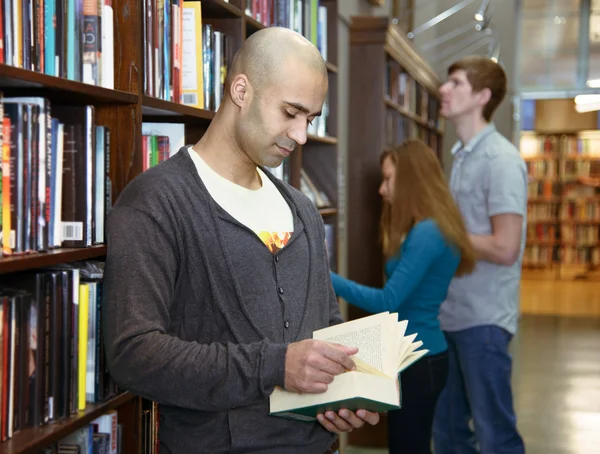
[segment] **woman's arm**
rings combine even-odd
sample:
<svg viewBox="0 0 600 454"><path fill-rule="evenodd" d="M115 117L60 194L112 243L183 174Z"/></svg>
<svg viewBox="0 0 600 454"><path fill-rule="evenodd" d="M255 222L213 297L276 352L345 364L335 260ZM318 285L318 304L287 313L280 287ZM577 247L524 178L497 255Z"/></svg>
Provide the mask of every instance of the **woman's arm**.
<svg viewBox="0 0 600 454"><path fill-rule="evenodd" d="M410 233L399 263L385 285L383 289L366 286L344 278L332 272L332 281L336 294L351 304L372 313L388 311L395 312L407 298L422 280L430 266L441 254L445 247L445 241L436 223L430 219L417 224Z"/></svg>

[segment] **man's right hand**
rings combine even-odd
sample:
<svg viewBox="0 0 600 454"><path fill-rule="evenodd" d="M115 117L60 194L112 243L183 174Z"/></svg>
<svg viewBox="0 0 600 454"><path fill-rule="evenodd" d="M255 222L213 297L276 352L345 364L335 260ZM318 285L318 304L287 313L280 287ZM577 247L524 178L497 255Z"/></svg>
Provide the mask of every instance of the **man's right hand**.
<svg viewBox="0 0 600 454"><path fill-rule="evenodd" d="M335 376L355 368L355 364L349 356L358 353L358 347L348 347L337 344L316 340L309 339L290 344L287 350L285 364L285 390L301 393L321 393L327 391L328 386L333 380Z"/></svg>

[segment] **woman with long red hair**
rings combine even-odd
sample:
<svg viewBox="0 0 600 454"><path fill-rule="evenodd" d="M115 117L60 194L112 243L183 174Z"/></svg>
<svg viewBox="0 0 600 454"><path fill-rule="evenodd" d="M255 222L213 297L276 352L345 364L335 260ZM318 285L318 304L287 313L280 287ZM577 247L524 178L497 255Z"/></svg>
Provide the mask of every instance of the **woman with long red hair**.
<svg viewBox="0 0 600 454"><path fill-rule="evenodd" d="M398 313L400 320L408 320L407 334L418 333L416 340L421 340L429 353L404 371L401 376L402 408L388 413L388 444L390 453L429 454L433 418L437 399L446 382L448 367L447 344L438 321L439 307L445 299L452 277L471 273L475 266L475 253L469 240L463 220L451 194L439 161L432 150L421 140L413 139L385 151L381 158L382 181L379 190L384 202L380 225L382 245L385 258L386 283L383 288L371 288L346 279L332 272L332 280L336 294L351 304L372 313L387 311Z"/></svg>

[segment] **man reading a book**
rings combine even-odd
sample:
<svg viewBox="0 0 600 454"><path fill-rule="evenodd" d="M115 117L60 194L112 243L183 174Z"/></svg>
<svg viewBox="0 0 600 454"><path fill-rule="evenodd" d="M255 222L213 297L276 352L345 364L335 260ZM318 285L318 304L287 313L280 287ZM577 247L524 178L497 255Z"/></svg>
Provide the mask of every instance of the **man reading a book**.
<svg viewBox="0 0 600 454"><path fill-rule="evenodd" d="M317 209L302 193L274 177L263 167L276 167L307 139L307 126L321 111L327 89L327 68L318 50L302 36L288 29L268 28L250 36L235 57L225 85L223 101L200 141L140 175L126 187L108 217L104 312L107 361L112 375L120 387L159 403L160 419L159 435L161 453L331 453L337 450L337 434L380 421L378 414L362 410L329 412L310 423L269 416L269 397L276 387L303 393L323 393L336 376L356 367L350 357L357 349L311 339L313 331L342 322L330 279L323 224Z"/></svg>

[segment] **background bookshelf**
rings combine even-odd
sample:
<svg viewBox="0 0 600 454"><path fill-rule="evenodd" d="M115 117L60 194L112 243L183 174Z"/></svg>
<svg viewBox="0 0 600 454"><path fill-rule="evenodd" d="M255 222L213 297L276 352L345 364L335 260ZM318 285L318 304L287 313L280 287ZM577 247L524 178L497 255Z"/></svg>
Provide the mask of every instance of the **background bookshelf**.
<svg viewBox="0 0 600 454"><path fill-rule="evenodd" d="M350 26L350 111L361 115L350 115L347 180L352 182L348 189L348 277L362 284L379 287L383 284L383 260L379 238L379 222L381 202L378 190L381 180L380 155L387 146L400 143L406 139L418 137L425 141L441 157L444 124L439 114L438 78L430 67L417 53L399 26L387 18L353 17ZM376 426L355 430L349 434L349 444L358 446L387 447L387 424L383 415L383 421ZM352 306L348 306L348 314L351 319L358 318L367 314Z"/></svg>
<svg viewBox="0 0 600 454"><path fill-rule="evenodd" d="M77 9L78 2L66 0L64 13L56 12L61 30L70 28L59 19L75 21L75 32L86 24L102 23L113 24L109 41L102 41L102 53L74 40L75 47L57 38L55 50L38 38L30 43L24 30L4 30L4 44L9 36L11 44L0 52L0 88L4 97L39 96L50 101L50 112L62 105L93 106L94 124L105 126L110 132L107 175L109 184L107 198L113 203L126 185L145 169L178 151L178 143L193 144L202 136L213 117L222 91L222 83L235 53L248 36L265 27L279 25L300 31L318 46L327 62L329 81L329 91L323 115L311 128L306 145L299 146L281 168L271 170L297 188L308 188L307 193L317 203L326 225L332 268L337 266L336 240L338 219L337 146L338 65L337 56L337 0L269 0L263 1L239 0L165 1L113 0L109 12L104 8L91 12ZM101 402L92 403L60 420L36 427L25 427L0 444L0 453L36 453L89 424L97 417L111 410L116 410L122 429L122 453L152 453L155 440L154 422L148 402L129 393L120 393ZM0 278L10 280L19 273L71 262L104 258L106 250L101 241L86 247L57 246L20 255L11 254L0 258ZM184 39L190 40L190 29L199 61L194 73L197 98L186 96L192 89L184 55L189 56L189 44L182 45ZM98 78L90 78L83 54L87 51L94 53ZM40 60L47 50L65 63L51 69ZM161 124L172 130L168 141L152 139L160 133ZM186 9L195 6L201 14L193 16ZM28 18L39 27L44 17ZM11 6L19 7L20 2L5 0ZM164 10L156 11L157 4L166 5ZM210 49L201 48L209 41L213 43ZM168 147L158 153L158 146ZM68 64L72 59L75 64L74 68ZM153 149L148 142L157 144Z"/></svg>
<svg viewBox="0 0 600 454"><path fill-rule="evenodd" d="M587 182L594 177L600 177L600 132L595 128L598 121L597 112L580 114L575 111L573 99L565 100L538 100L527 110L532 113L524 119L524 127L520 139L520 151L527 165L529 179L528 188L528 221L526 247L523 263L524 269L530 275L537 270L541 273L551 272L557 277L587 277L593 275L600 265L600 190ZM558 123L556 117L572 116L571 120ZM552 118L547 112L554 112Z"/></svg>

